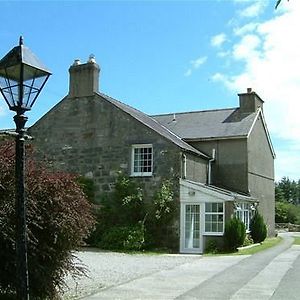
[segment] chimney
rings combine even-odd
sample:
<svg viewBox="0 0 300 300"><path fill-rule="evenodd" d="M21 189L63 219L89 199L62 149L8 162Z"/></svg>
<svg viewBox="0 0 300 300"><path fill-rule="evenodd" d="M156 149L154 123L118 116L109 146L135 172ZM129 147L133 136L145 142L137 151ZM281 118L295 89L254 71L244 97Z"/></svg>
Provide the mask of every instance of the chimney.
<svg viewBox="0 0 300 300"><path fill-rule="evenodd" d="M82 64L79 59L76 59L73 64L69 69L70 76L69 89L69 97L78 97L91 96L95 93L99 91L99 78L100 68L98 64L96 63L94 55L90 55L89 59L87 63Z"/></svg>
<svg viewBox="0 0 300 300"><path fill-rule="evenodd" d="M247 88L247 92L238 94L239 98L240 111L243 113L251 113L256 112L256 110L260 107L262 110L264 101L250 88Z"/></svg>

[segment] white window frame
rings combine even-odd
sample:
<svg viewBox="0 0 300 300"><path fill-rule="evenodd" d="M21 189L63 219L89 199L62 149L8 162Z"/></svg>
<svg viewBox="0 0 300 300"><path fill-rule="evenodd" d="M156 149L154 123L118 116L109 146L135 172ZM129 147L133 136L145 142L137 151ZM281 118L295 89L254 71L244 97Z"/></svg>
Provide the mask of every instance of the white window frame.
<svg viewBox="0 0 300 300"><path fill-rule="evenodd" d="M252 216L252 204L248 202L237 202L235 206L235 216L244 223L246 228L246 232L250 232L250 224Z"/></svg>
<svg viewBox="0 0 300 300"><path fill-rule="evenodd" d="M151 144L134 144L133 146L132 144L131 159L131 176L144 176L142 177L148 176L152 176L153 170L153 145ZM151 148L151 170L150 172L136 171L135 170L135 149L141 149L143 148Z"/></svg>
<svg viewBox="0 0 300 300"><path fill-rule="evenodd" d="M204 207L204 234L207 235L219 236L223 236L224 233L225 221L224 202L220 202L222 201L218 202L205 202ZM207 215L216 216L222 216L222 231L207 231L206 228L206 216L209 216ZM206 211L206 204L217 204L222 205L222 212L214 212ZM218 224L219 223L217 219L217 226Z"/></svg>

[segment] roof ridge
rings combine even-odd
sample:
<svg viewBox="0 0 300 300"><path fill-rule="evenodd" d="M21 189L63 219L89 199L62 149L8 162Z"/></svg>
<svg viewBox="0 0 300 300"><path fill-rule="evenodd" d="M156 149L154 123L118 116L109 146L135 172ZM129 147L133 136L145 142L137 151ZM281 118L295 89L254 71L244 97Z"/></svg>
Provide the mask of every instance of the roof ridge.
<svg viewBox="0 0 300 300"><path fill-rule="evenodd" d="M240 107L234 107L230 108L223 108L217 109L201 110L194 111L178 112L166 113L150 115L151 117L155 117L164 116L172 115L177 114L175 115L186 114L198 113L209 112L222 111L231 110L235 110L239 108Z"/></svg>

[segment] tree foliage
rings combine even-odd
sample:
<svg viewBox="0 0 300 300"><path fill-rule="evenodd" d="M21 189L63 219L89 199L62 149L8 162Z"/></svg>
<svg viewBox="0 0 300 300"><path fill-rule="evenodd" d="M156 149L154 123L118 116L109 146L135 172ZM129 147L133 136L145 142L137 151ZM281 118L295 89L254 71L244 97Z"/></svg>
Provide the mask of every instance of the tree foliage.
<svg viewBox="0 0 300 300"><path fill-rule="evenodd" d="M70 271L75 277L85 270L79 265L74 263L72 251L80 246L94 224L90 206L80 186L76 183L75 176L69 174L49 171L43 166L34 162L32 149L27 147L26 170L26 181L25 185L27 204L28 252L30 299L56 299L58 292L64 285L63 276ZM16 282L15 239L15 180L14 167L15 163L14 152L14 145L10 143L0 144L0 262L0 293L10 293L14 294Z"/></svg>
<svg viewBox="0 0 300 300"><path fill-rule="evenodd" d="M287 177L283 177L280 181L275 183L275 223L285 223L300 224L300 180L296 181L295 180L291 180Z"/></svg>
<svg viewBox="0 0 300 300"><path fill-rule="evenodd" d="M300 204L300 180L296 181L295 180L291 180L287 177L283 177L280 181L275 183L275 200L278 201L285 201L293 204L298 205Z"/></svg>
<svg viewBox="0 0 300 300"><path fill-rule="evenodd" d="M287 223L296 224L300 225L300 207L299 205L297 206L291 203L289 203L285 201L281 202L276 202L275 205L275 222L278 223Z"/></svg>
<svg viewBox="0 0 300 300"><path fill-rule="evenodd" d="M267 227L262 216L256 211L254 215L251 220L250 225L250 233L252 240L253 238L254 243L259 243L263 241L264 241L267 236Z"/></svg>
<svg viewBox="0 0 300 300"><path fill-rule="evenodd" d="M238 247L242 246L244 242L246 235L246 229L245 225L242 221L235 217L226 222L225 227L224 237L225 247L228 250L232 251L236 251Z"/></svg>

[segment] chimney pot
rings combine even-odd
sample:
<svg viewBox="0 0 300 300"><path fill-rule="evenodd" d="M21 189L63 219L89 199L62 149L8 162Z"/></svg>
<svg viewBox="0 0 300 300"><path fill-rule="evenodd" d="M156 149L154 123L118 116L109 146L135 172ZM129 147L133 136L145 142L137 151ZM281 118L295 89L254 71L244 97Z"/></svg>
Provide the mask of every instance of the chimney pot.
<svg viewBox="0 0 300 300"><path fill-rule="evenodd" d="M81 64L79 59L76 59L69 69L70 79L69 93L69 97L82 97L91 96L95 93L99 92L99 79L100 67L96 62L94 56L90 55L89 62Z"/></svg>
<svg viewBox="0 0 300 300"><path fill-rule="evenodd" d="M247 88L247 93L251 93L252 92L252 88Z"/></svg>
<svg viewBox="0 0 300 300"><path fill-rule="evenodd" d="M95 55L94 54L90 54L89 56L88 63L96 63Z"/></svg>
<svg viewBox="0 0 300 300"><path fill-rule="evenodd" d="M81 64L80 59L75 59L73 65L74 66Z"/></svg>

